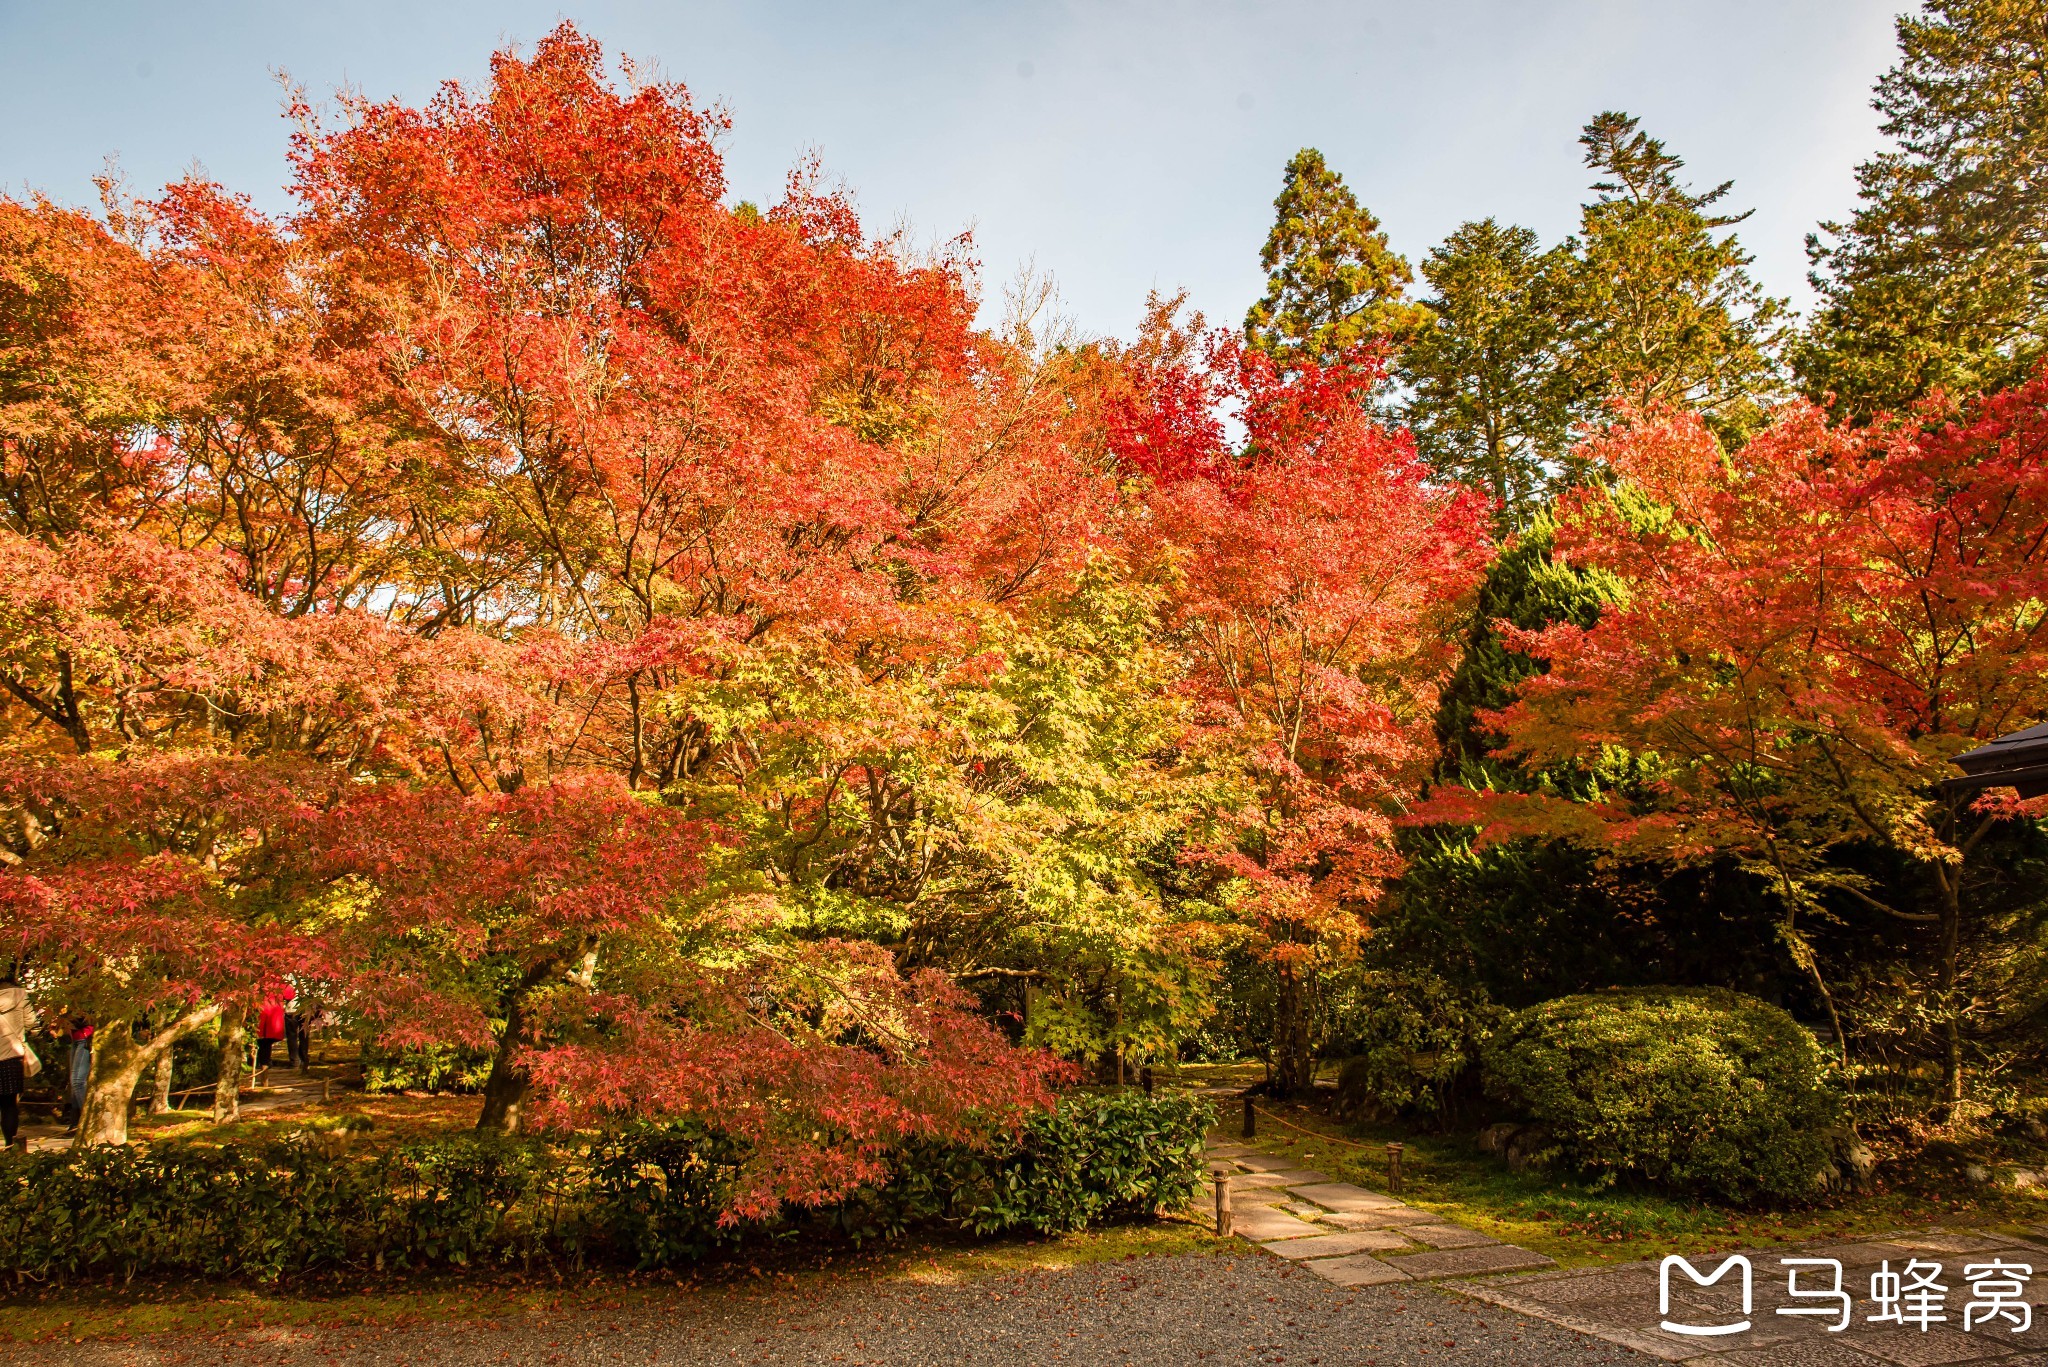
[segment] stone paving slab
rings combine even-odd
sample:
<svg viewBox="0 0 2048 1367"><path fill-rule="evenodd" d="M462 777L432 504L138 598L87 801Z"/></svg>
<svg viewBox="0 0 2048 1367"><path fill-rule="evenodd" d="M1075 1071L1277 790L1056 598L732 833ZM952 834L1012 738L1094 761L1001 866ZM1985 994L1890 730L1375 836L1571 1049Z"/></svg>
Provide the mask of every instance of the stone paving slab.
<svg viewBox="0 0 2048 1367"><path fill-rule="evenodd" d="M1895 1331L1855 1341L1855 1349L1883 1362L1910 1367L1944 1367L1948 1364L2009 1363L2017 1350L2010 1345L1953 1330L1936 1329L1929 1331Z"/></svg>
<svg viewBox="0 0 2048 1367"><path fill-rule="evenodd" d="M1234 1161L1243 1168L1255 1172L1281 1172L1298 1169L1297 1163L1291 1159L1253 1151L1247 1151L1234 1157Z"/></svg>
<svg viewBox="0 0 2048 1367"><path fill-rule="evenodd" d="M1412 1225L1443 1224L1445 1217L1435 1212L1404 1206L1353 1212L1338 1212L1322 1217L1324 1222L1351 1228L1405 1228Z"/></svg>
<svg viewBox="0 0 2048 1367"><path fill-rule="evenodd" d="M1403 1227L1402 1231L1405 1236L1432 1249L1448 1250L1497 1245L1501 1242L1478 1231L1448 1224L1411 1224Z"/></svg>
<svg viewBox="0 0 2048 1367"><path fill-rule="evenodd" d="M1383 1261L1368 1254L1311 1261L1304 1265L1319 1276L1338 1285L1349 1287L1370 1286L1409 1281L1407 1275Z"/></svg>
<svg viewBox="0 0 2048 1367"><path fill-rule="evenodd" d="M2013 1246L2015 1241L2009 1238L1967 1233L1942 1232L1896 1236L1883 1240L1882 1244L1916 1253L1963 1254L1995 1251Z"/></svg>
<svg viewBox="0 0 2048 1367"><path fill-rule="evenodd" d="M1554 1266L1552 1260L1451 1223L1439 1214L1411 1207L1393 1197L1346 1182L1333 1181L1325 1174L1237 1144L1209 1149L1213 1169L1231 1168L1236 1233L1343 1286L1367 1286L1409 1279L1428 1280Z"/></svg>
<svg viewBox="0 0 2048 1367"><path fill-rule="evenodd" d="M1365 1252L1383 1252L1401 1249L1416 1251L1414 1246L1399 1236L1383 1231L1359 1231L1326 1234L1266 1244L1267 1250L1290 1260L1321 1258Z"/></svg>
<svg viewBox="0 0 2048 1367"><path fill-rule="evenodd" d="M1414 1279L1452 1277L1556 1267L1554 1259L1511 1245L1492 1243L1484 1246L1419 1253L1394 1259L1394 1264Z"/></svg>
<svg viewBox="0 0 2048 1367"><path fill-rule="evenodd" d="M1234 1231L1240 1236L1256 1242L1317 1236L1326 1232L1316 1225L1301 1220L1271 1207L1260 1206L1234 1212Z"/></svg>
<svg viewBox="0 0 2048 1367"><path fill-rule="evenodd" d="M1293 1188L1295 1194L1333 1211L1348 1212L1401 1208L1407 1208L1402 1201L1341 1181L1298 1185Z"/></svg>
<svg viewBox="0 0 2048 1367"><path fill-rule="evenodd" d="M1714 1360L1725 1367L1888 1367L1882 1360L1856 1351L1840 1343L1821 1342L1757 1350L1736 1350L1720 1356Z"/></svg>

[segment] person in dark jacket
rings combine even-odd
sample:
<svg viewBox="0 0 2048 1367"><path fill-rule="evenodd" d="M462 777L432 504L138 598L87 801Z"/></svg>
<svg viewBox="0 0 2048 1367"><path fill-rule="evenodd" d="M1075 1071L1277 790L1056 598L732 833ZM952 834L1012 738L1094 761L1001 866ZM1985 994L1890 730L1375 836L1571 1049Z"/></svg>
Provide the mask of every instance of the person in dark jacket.
<svg viewBox="0 0 2048 1367"><path fill-rule="evenodd" d="M68 1086L64 1112L67 1133L75 1135L82 1113L83 1103L90 1081L94 1028L87 1018L75 1015L70 1020L66 1036L69 1046Z"/></svg>

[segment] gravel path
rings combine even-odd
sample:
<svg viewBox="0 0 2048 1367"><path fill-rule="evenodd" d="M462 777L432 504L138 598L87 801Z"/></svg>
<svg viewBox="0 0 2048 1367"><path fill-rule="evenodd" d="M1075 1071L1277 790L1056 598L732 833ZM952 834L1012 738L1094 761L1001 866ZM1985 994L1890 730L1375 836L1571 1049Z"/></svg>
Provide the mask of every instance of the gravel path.
<svg viewBox="0 0 2048 1367"><path fill-rule="evenodd" d="M1268 1255L1136 1259L945 1286L851 1279L782 1294L701 1292L638 1300L627 1310L546 1317L525 1314L487 1325L446 1324L308 1331L241 1331L216 1337L164 1337L122 1344L48 1345L13 1349L11 1367L109 1367L113 1364L213 1364L339 1367L346 1364L501 1367L505 1364L869 1364L873 1367L1030 1367L1059 1363L1133 1367L1263 1363L1398 1367L1444 1364L1500 1364L1504 1367L1649 1362L1633 1352L1427 1285L1344 1290Z"/></svg>

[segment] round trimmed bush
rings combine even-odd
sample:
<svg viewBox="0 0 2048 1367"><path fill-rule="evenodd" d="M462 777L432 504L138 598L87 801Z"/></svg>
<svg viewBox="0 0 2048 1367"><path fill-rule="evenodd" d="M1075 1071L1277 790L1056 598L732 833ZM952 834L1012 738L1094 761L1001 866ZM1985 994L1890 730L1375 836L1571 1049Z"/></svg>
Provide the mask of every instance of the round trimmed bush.
<svg viewBox="0 0 2048 1367"><path fill-rule="evenodd" d="M1841 1122L1841 1104L1817 1040L1786 1012L1749 996L1725 990L1639 989L1560 998L1519 1012L1491 1039L1486 1059L1487 1089L1548 1130L1556 1159L1585 1173L1643 1180L1665 1188L1746 1202L1809 1196L1820 1190L1829 1161L1829 1131Z"/></svg>

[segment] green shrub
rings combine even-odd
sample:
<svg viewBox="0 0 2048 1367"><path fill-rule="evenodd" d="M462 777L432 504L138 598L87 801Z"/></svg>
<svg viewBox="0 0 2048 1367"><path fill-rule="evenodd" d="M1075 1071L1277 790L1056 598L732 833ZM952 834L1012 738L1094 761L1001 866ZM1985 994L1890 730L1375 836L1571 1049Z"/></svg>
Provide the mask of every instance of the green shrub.
<svg viewBox="0 0 2048 1367"><path fill-rule="evenodd" d="M717 1226L743 1151L734 1141L693 1121L670 1125L643 1124L593 1141L588 1156L590 1192L587 1225L612 1252L644 1269L695 1262L736 1235Z"/></svg>
<svg viewBox="0 0 2048 1367"><path fill-rule="evenodd" d="M475 1094L481 1092L494 1063L494 1054L488 1050L473 1050L441 1045L420 1049L386 1050L365 1044L361 1056L365 1091L376 1094L422 1091L433 1093Z"/></svg>
<svg viewBox="0 0 2048 1367"><path fill-rule="evenodd" d="M1813 1035L1777 1007L1725 990L1643 989L1567 997L1538 1005L1512 1016L1488 1047L1487 1089L1548 1130L1559 1159L1582 1172L1643 1180L1667 1188L1744 1202L1812 1196L1829 1161L1827 1132L1840 1121L1841 1105Z"/></svg>
<svg viewBox="0 0 2048 1367"><path fill-rule="evenodd" d="M1454 1109L1453 1099L1505 1012L1478 994L1462 993L1438 976L1424 971L1397 973L1366 969L1341 975L1325 995L1327 1053L1346 1057L1340 1073L1337 1100L1343 1115L1374 1118L1398 1116L1444 1117Z"/></svg>
<svg viewBox="0 0 2048 1367"><path fill-rule="evenodd" d="M893 1177L885 1186L860 1192L833 1210L834 1222L856 1238L890 1237L912 1226L938 1222L985 1235L1015 1230L1051 1233L1079 1230L1104 1219L1142 1217L1187 1205L1206 1182L1202 1139L1214 1116L1207 1103L1185 1094L1066 1093L1054 1109L1033 1117L1019 1143L993 1150L927 1143L908 1145L892 1159Z"/></svg>
<svg viewBox="0 0 2048 1367"><path fill-rule="evenodd" d="M277 1140L216 1145L174 1141L0 1158L0 1276L58 1282L139 1275L271 1281L317 1271L368 1273L591 1257L648 1268L690 1263L749 1232L717 1224L744 1152L729 1138L687 1122L638 1125L568 1145L464 1135L365 1153L347 1132L308 1130ZM1021 1141L988 1151L941 1145L910 1145L893 1157L894 1180L807 1219L860 1236L896 1233L913 1224L940 1222L981 1232L1077 1229L1102 1218L1184 1205L1202 1185L1207 1106L1191 1097L1071 1094L1031 1121ZM752 1232L787 1233L788 1220Z"/></svg>

